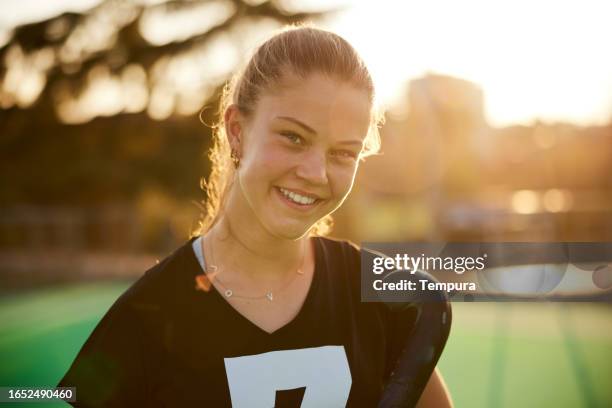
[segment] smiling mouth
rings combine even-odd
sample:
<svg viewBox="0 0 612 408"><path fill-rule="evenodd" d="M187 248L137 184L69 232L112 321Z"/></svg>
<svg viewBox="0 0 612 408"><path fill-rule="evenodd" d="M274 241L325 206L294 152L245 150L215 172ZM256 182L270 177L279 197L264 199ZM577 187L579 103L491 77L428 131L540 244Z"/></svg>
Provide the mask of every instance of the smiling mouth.
<svg viewBox="0 0 612 408"><path fill-rule="evenodd" d="M295 205L303 207L308 208L313 206L322 200L316 197L299 194L293 191L280 187L276 187L276 189L286 200Z"/></svg>

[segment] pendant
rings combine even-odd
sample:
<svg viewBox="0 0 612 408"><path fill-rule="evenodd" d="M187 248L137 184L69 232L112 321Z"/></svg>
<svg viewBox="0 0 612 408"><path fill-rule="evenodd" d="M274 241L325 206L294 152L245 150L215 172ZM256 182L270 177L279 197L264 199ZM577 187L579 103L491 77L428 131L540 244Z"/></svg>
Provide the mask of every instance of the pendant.
<svg viewBox="0 0 612 408"><path fill-rule="evenodd" d="M273 301L273 294L272 292L268 292L266 295L266 297L269 301Z"/></svg>
<svg viewBox="0 0 612 408"><path fill-rule="evenodd" d="M226 291L225 289L224 295L228 298L232 296L233 294L232 290L228 289Z"/></svg>

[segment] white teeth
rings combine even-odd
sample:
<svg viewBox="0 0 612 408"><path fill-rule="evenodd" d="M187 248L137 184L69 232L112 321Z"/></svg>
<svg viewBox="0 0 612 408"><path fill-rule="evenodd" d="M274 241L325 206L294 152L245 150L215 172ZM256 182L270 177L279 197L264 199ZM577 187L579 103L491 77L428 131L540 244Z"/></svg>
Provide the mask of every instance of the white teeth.
<svg viewBox="0 0 612 408"><path fill-rule="evenodd" d="M282 188L279 188L280 190L283 194L285 196L291 200L299 204L305 205L309 205L315 202L317 200L316 199L304 196L298 194Z"/></svg>

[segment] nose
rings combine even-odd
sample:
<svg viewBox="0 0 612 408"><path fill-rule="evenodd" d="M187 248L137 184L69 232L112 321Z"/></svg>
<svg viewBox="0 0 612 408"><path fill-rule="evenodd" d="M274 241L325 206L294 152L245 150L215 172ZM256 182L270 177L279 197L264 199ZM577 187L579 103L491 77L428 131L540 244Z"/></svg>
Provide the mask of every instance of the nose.
<svg viewBox="0 0 612 408"><path fill-rule="evenodd" d="M323 152L316 151L316 149L310 149L310 151L306 154L298 165L296 171L296 175L300 178L314 185L325 185L328 183L327 170L327 161L326 154Z"/></svg>

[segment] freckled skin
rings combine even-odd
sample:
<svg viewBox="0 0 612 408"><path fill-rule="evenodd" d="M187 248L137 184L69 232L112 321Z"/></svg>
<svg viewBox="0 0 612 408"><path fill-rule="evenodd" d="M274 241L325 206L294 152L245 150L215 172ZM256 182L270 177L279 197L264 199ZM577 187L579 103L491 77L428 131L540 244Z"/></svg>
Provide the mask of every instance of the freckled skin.
<svg viewBox="0 0 612 408"><path fill-rule="evenodd" d="M257 221L268 233L279 238L296 239L304 235L319 220L337 209L345 199L351 190L358 166L358 156L369 127L371 106L367 93L348 83L317 74L313 74L304 80L290 79L274 92L262 95L251 117L242 121L239 149L241 158L237 181L230 196L231 205L244 220ZM279 195L276 187L299 190L315 195L321 199L310 211L300 211L287 205ZM316 135L296 123L279 117L293 118L315 131ZM344 145L343 141L354 141Z"/></svg>

